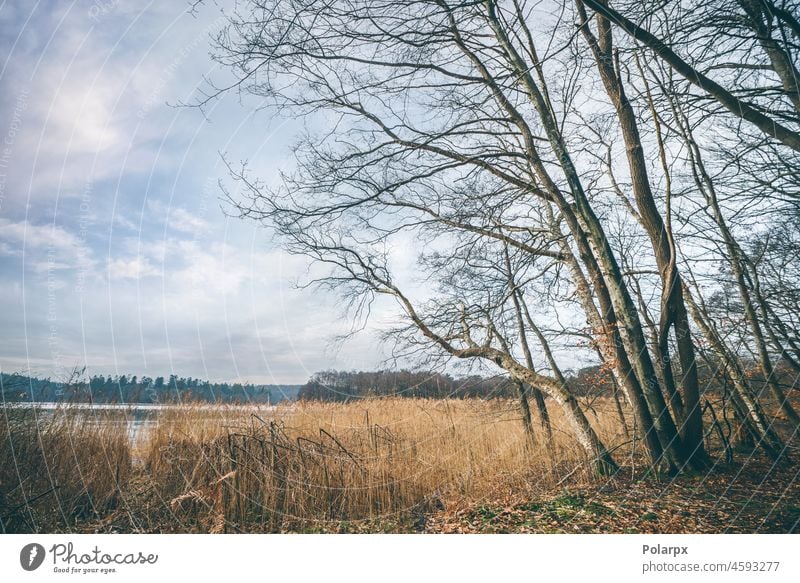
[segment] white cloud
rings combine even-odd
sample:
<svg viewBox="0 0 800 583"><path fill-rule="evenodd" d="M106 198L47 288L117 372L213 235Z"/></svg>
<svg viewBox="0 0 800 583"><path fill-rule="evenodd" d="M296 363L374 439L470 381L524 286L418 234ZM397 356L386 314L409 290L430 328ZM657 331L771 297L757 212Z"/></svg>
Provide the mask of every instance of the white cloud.
<svg viewBox="0 0 800 583"><path fill-rule="evenodd" d="M59 227L52 225L35 225L27 221L13 221L6 219L0 219L0 235L4 240L12 243L16 249L20 250L22 243L27 248L40 248L55 247L59 249L72 249L81 246L76 236Z"/></svg>
<svg viewBox="0 0 800 583"><path fill-rule="evenodd" d="M59 270L64 270L72 268L70 264L54 261L36 261L28 264L29 269L40 274L52 272Z"/></svg>
<svg viewBox="0 0 800 583"><path fill-rule="evenodd" d="M110 279L131 279L136 280L151 276L156 276L161 273L144 257L137 257L128 259L115 259L108 262L108 271Z"/></svg>
<svg viewBox="0 0 800 583"><path fill-rule="evenodd" d="M118 213L114 213L113 220L114 224L128 230L135 231L139 229L139 226L124 216Z"/></svg>
<svg viewBox="0 0 800 583"><path fill-rule="evenodd" d="M163 142L165 134L189 137L204 120L200 115L181 116L182 109L166 107L164 101L175 102L200 81L210 62L206 51L195 50L178 59L177 55L188 46L202 47L206 41L203 24L216 22L214 11L203 12L202 18L193 17L182 3L141 6L134 4L124 7L116 4L97 18L88 17L87 11L77 7L57 6L36 10L2 11L4 17L19 19L18 25L25 25L3 71L4 93L0 100L9 110L19 107L20 124L13 146L14 167L8 182L21 192L30 191L34 196L51 195L73 196L87 185L127 174L147 175L155 166L170 167L183 162L183 142ZM144 116L135 115L155 94L156 98Z"/></svg>
<svg viewBox="0 0 800 583"><path fill-rule="evenodd" d="M203 219L194 215L182 208L177 208L172 210L169 216L169 226L182 231L194 233L206 229L208 226L207 222Z"/></svg>
<svg viewBox="0 0 800 583"><path fill-rule="evenodd" d="M94 266L91 249L82 241L72 233L58 226L33 224L28 221L13 221L6 219L0 219L0 253L8 255L23 256L28 267L39 273L51 269L63 269L77 267L88 269Z"/></svg>
<svg viewBox="0 0 800 583"><path fill-rule="evenodd" d="M158 200L153 199L149 199L147 203L148 209L156 215L163 216L168 228L182 232L196 234L205 230L209 227L206 220L186 210L185 208L168 206Z"/></svg>
<svg viewBox="0 0 800 583"><path fill-rule="evenodd" d="M135 255L139 264L134 264L132 259L116 259L108 265L115 268L118 277L143 277L151 275L164 275L163 285L166 295L165 299L172 310L180 312L197 310L236 296L250 277L250 257L242 255L242 250L230 244L211 242L195 239L180 239L172 236L159 240L142 240L131 237L124 240L123 246L130 254Z"/></svg>

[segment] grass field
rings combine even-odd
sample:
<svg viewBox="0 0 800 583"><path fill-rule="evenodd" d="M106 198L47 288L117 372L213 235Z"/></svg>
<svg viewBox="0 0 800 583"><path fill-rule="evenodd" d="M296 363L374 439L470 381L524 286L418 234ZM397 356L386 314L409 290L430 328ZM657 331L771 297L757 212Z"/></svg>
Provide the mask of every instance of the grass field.
<svg viewBox="0 0 800 583"><path fill-rule="evenodd" d="M612 402L599 400L588 409L591 421L623 467L618 475L600 480L592 475L583 454L556 409L553 413L554 442L549 446L541 431L532 442L523 432L516 404L510 401L389 399L340 404L302 403L266 411L185 406L160 412L157 424L141 439L130 440L124 411L85 412L68 407L48 416L34 410L5 410L0 418L0 514L5 532L673 532L786 532L796 530L800 511L797 466L791 461L776 467L752 452L739 451L733 464L718 464L711 473L669 480L647 477L636 441L621 432Z"/></svg>

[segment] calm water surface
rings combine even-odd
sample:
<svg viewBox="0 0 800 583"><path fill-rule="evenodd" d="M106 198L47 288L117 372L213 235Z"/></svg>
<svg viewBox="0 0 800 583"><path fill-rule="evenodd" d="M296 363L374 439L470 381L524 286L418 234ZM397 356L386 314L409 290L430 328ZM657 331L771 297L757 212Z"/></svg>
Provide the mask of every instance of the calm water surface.
<svg viewBox="0 0 800 583"><path fill-rule="evenodd" d="M244 413L251 412L266 412L273 411L277 407L264 404L252 405L241 405L195 404L191 405L171 404L104 404L41 402L37 403L12 403L6 402L1 406L8 409L25 409L35 410L38 415L48 416L53 415L60 411L78 412L85 417L85 422L100 425L116 424L124 426L132 447L140 444L157 425L161 414L165 412L189 408L203 411L225 413L236 411ZM119 412L119 415L99 415L105 412Z"/></svg>

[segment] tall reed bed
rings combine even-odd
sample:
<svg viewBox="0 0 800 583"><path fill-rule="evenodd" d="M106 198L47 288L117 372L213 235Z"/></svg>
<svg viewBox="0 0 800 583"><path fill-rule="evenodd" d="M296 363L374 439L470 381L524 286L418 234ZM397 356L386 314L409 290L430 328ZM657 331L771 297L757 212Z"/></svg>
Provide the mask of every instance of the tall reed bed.
<svg viewBox="0 0 800 583"><path fill-rule="evenodd" d="M550 445L540 430L532 441L524 432L516 404L510 401L436 400L385 398L339 404L299 403L275 408L192 405L163 409L150 430L135 440L129 433L125 411L96 411L67 407L54 411L6 408L0 411L0 515L4 532L115 531L134 532L268 532L358 529L407 530L409 523L423 520L427 512L458 501L472 502L523 493L534 495L565 483L591 480L586 460L559 411L552 410L554 441ZM590 419L607 444L632 451L628 438L615 432L619 426L610 402L587 403Z"/></svg>
<svg viewBox="0 0 800 583"><path fill-rule="evenodd" d="M184 529L212 532L314 530L363 521L391 523L420 516L448 500L479 498L512 492L539 490L553 486L567 474L573 479L588 478L584 457L558 412L554 412L554 443L549 447L542 435L532 441L525 436L515 404L504 401L415 400L388 398L340 404L305 403L261 413L229 408L214 412L192 407L165 412L142 451L145 467L168 515ZM600 409L593 421L608 443L622 443L625 437L614 434L612 412Z"/></svg>
<svg viewBox="0 0 800 583"><path fill-rule="evenodd" d="M2 408L0 414L0 532L50 532L72 530L80 523L98 519L118 507L131 474L132 463L124 412L94 412L66 406L56 410Z"/></svg>

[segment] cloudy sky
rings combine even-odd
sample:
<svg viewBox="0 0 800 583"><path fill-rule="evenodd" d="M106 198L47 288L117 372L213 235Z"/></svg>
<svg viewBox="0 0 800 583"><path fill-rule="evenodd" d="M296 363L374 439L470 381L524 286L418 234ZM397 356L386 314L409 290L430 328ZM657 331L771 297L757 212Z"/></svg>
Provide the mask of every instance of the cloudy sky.
<svg viewBox="0 0 800 583"><path fill-rule="evenodd" d="M212 2L191 14L187 0L148 3L108 0L69 2L0 1L0 326L2 330L1 370L59 377L75 366L87 366L89 374L185 375L211 379L280 383L303 382L311 372L325 368L371 368L381 361L373 333L366 331L337 349L329 341L345 328L334 300L293 286L307 266L272 246L265 232L222 213L218 181L227 177L221 156L237 161L247 159L266 181L290 163L288 150L300 129L230 95L205 110L174 106L197 95L204 78L225 79L209 56L208 37L224 24L221 6Z"/></svg>

